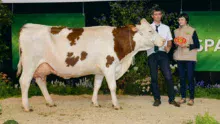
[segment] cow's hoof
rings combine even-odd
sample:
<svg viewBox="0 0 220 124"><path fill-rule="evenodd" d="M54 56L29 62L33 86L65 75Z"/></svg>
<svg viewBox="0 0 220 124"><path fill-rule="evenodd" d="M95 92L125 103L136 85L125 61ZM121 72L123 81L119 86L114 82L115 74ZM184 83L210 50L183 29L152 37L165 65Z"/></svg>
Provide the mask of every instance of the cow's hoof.
<svg viewBox="0 0 220 124"><path fill-rule="evenodd" d="M23 108L23 111L26 112L33 112L33 109L27 109Z"/></svg>
<svg viewBox="0 0 220 124"><path fill-rule="evenodd" d="M57 105L56 104L52 104L46 103L46 106L51 107L56 107Z"/></svg>
<svg viewBox="0 0 220 124"><path fill-rule="evenodd" d="M112 107L116 110L121 110L122 108L123 107L117 106L112 105Z"/></svg>
<svg viewBox="0 0 220 124"><path fill-rule="evenodd" d="M95 108L96 107L100 108L102 106L97 103L92 102L92 104Z"/></svg>

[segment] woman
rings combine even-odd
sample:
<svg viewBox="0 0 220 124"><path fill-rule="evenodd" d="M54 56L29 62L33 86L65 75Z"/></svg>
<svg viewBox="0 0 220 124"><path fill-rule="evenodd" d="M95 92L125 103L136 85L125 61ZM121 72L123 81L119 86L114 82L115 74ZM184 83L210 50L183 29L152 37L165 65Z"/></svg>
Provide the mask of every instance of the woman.
<svg viewBox="0 0 220 124"><path fill-rule="evenodd" d="M184 44L175 44L178 46L176 51L174 53L174 58L177 62L179 72L180 80L180 84L181 88L180 89L182 99L178 102L181 104L186 103L186 76L188 79L188 84L189 88L190 98L188 102L188 105L192 106L194 103L194 91L195 87L194 78L194 71L197 59L197 48L198 50L200 46L198 37L196 32L195 29L190 26L189 25L189 17L185 12L178 17L179 27L179 28L174 31L175 35L175 37L180 37L186 40L186 43ZM187 77L185 72L185 71L187 71Z"/></svg>

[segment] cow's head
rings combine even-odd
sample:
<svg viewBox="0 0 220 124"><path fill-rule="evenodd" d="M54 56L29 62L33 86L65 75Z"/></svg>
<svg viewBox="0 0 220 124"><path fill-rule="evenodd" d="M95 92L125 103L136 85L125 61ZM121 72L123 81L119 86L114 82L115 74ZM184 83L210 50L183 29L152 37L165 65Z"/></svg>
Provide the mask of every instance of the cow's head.
<svg viewBox="0 0 220 124"><path fill-rule="evenodd" d="M152 27L147 21L146 19L142 19L140 25L136 25L136 27L133 27L132 30L137 32L138 35L136 35L134 40L139 42L138 45L139 43L139 48L143 48L141 49L145 50L149 49L156 45L160 47L164 45L165 41L165 39L160 36Z"/></svg>

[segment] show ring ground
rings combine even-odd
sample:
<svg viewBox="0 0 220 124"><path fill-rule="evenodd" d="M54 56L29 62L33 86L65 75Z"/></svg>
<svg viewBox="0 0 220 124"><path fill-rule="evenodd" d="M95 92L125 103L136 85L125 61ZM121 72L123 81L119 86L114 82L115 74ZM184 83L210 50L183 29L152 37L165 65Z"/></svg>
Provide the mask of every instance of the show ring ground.
<svg viewBox="0 0 220 124"><path fill-rule="evenodd" d="M220 122L220 100L199 98L195 99L195 105L191 107L192 106L182 105L179 109L167 103L168 98L165 96L162 97L162 105L158 107L152 107L153 99L151 96L118 96L120 105L124 108L121 110L114 110L111 106L111 97L108 95L99 95L99 102L102 107L98 108L91 106L91 95L70 96L66 96L52 95L53 100L57 105L57 107L46 107L44 97L40 96L30 98L30 103L34 111L28 113L22 111L21 106L21 98L11 98L0 100L3 110L2 115L0 115L0 123L2 124L4 121L13 119L19 122L19 124L181 124L189 120L195 120L195 116L198 114L204 115L206 111L211 115L215 117ZM181 98L176 98L177 101Z"/></svg>

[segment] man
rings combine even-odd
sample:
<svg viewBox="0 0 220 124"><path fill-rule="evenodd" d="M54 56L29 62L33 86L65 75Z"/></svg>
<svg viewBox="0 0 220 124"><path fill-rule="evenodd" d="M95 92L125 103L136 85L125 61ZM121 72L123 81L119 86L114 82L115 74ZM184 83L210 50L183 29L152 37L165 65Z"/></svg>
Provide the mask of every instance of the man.
<svg viewBox="0 0 220 124"><path fill-rule="evenodd" d="M160 67L160 69L162 72L166 80L168 88L168 90L169 104L173 105L177 107L180 107L180 104L179 104L175 101L174 86L171 73L168 55L167 53L169 52L172 46L172 36L169 27L161 22L162 16L162 10L158 8L157 8L152 11L152 13L153 23L151 24L154 29L164 38L166 39L165 45L159 48L156 45L154 48L147 50L148 58L148 64L150 68L151 80L151 85L152 91L154 98L155 102L154 100L153 106L159 106L161 103L161 99L159 91L158 82L158 67Z"/></svg>

